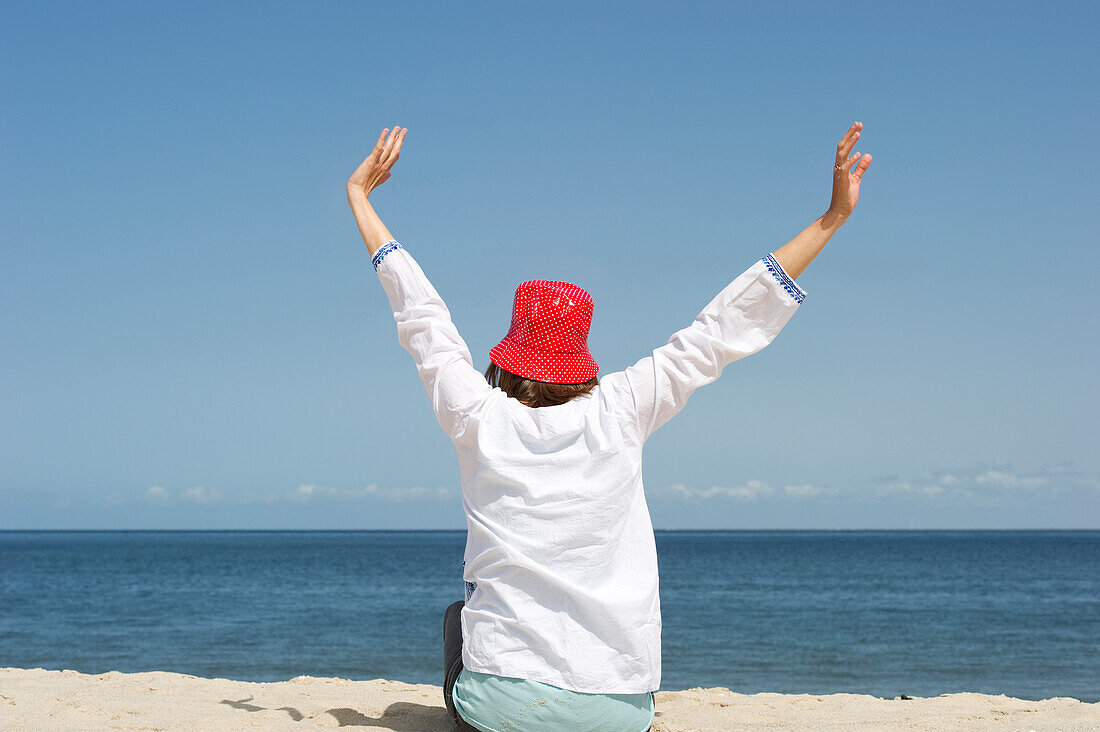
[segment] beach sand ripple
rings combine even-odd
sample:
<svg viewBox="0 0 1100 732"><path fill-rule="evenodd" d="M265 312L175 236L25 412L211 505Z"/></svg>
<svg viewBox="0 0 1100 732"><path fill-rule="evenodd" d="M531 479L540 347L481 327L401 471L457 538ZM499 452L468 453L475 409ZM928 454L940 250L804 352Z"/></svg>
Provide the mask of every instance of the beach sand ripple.
<svg viewBox="0 0 1100 732"><path fill-rule="evenodd" d="M441 687L386 680L354 681L337 678L297 677L284 682L257 683L205 678L165 672L84 674L69 670L0 668L0 730L240 730L244 729L297 730L316 728L363 727L400 732L446 732L453 729L443 705ZM684 732L750 729L876 730L1100 730L1100 703L1088 704L1066 696L1036 701L973 693L956 693L927 698L885 699L859 694L802 695L770 693L740 694L721 688L656 693L657 711L652 732Z"/></svg>

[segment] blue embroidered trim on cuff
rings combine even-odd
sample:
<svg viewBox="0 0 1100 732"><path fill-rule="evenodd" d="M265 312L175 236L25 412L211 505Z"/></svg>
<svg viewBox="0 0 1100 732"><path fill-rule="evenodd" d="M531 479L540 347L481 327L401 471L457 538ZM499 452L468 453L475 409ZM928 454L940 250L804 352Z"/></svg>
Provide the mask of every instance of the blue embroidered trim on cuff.
<svg viewBox="0 0 1100 732"><path fill-rule="evenodd" d="M391 252L403 247L395 239L391 239L376 251L371 260L374 267L377 270L382 259Z"/></svg>
<svg viewBox="0 0 1100 732"><path fill-rule="evenodd" d="M784 270L771 253L762 258L768 269L775 278L794 299L799 303L804 301L806 294Z"/></svg>

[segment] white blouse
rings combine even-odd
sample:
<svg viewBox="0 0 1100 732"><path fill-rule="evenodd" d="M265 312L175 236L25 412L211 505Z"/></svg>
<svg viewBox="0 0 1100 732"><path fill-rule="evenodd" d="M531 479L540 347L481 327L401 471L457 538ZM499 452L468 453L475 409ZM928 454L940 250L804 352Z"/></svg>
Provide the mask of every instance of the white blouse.
<svg viewBox="0 0 1100 732"><path fill-rule="evenodd" d="M533 680L585 693L633 694L659 690L661 678L661 621L655 541L642 483L642 446L649 436L681 410L694 390L716 380L728 363L760 351L774 339L803 301L805 293L769 253L724 287L691 323L631 367L603 376L590 394L559 405L532 409L488 384L451 319L448 308L411 255L394 239L378 249L371 259L391 304L400 344L412 355L440 425L452 440L458 455L463 506L468 530L463 573L467 598L462 612L463 666L477 672Z"/></svg>

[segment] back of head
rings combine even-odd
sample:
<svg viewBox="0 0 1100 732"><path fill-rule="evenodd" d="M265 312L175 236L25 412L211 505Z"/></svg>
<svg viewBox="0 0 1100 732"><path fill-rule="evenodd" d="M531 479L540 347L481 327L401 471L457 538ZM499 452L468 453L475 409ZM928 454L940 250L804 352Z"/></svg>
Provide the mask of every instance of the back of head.
<svg viewBox="0 0 1100 732"><path fill-rule="evenodd" d="M499 387L509 396L532 408L562 404L590 392L597 384L598 367L588 348L587 339L594 307L593 300L587 291L572 283L546 280L530 280L518 285L513 303L511 324L507 335L489 351L491 363L484 374L490 386Z"/></svg>
<svg viewBox="0 0 1100 732"><path fill-rule="evenodd" d="M533 408L558 405L589 393L598 385L598 378L594 377L586 382L571 384L563 384L538 381L522 377L502 368L495 363L491 363L485 373L485 377L490 386L499 387L509 396L518 400L527 406Z"/></svg>

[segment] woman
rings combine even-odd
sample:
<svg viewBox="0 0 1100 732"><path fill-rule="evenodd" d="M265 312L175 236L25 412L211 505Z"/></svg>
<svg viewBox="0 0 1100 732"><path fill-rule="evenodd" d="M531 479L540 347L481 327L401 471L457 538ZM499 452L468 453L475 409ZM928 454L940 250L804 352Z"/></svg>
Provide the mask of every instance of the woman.
<svg viewBox="0 0 1100 732"><path fill-rule="evenodd" d="M678 412L696 389L716 380L728 363L761 350L777 336L807 294L794 282L854 210L871 156L849 155L863 126L855 121L837 146L830 209L781 249L760 259L723 289L690 324L629 368L597 379L598 368L586 344L594 304L586 290L567 282L532 280L517 286L509 332L489 353L491 363L484 375L478 370L445 305L415 260L392 236L370 205L368 194L390 177L408 129L383 129L375 148L347 182L348 200L392 309L400 343L413 357L439 423L456 447L468 531L464 565L465 600L454 603L444 614L444 702L459 729L642 732L653 724L653 694L660 686L661 660L657 554L641 477L641 448L650 435Z"/></svg>

